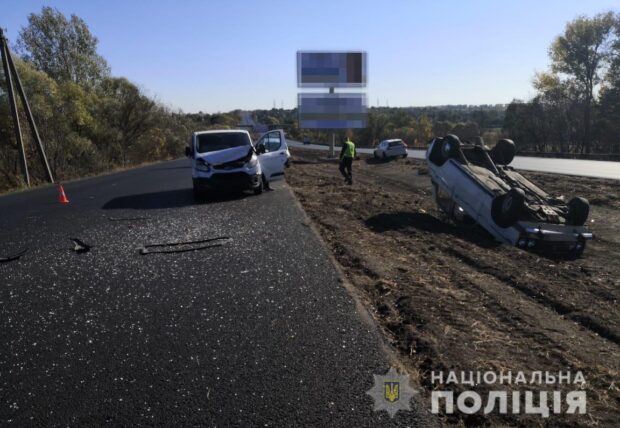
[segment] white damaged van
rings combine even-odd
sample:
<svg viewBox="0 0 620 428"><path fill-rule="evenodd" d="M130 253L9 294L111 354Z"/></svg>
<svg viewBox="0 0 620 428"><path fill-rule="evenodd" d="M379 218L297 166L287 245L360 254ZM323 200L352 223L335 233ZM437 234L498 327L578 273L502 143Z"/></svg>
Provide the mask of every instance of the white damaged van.
<svg viewBox="0 0 620 428"><path fill-rule="evenodd" d="M273 130L263 134L257 142L253 143L249 133L245 130L211 130L194 132L191 138L190 146L186 148L186 154L192 161L192 174L194 197L198 199L204 198L209 192L233 190L251 190L256 194L262 193L264 186L271 181L281 179L284 175L284 170L289 164L290 154L284 132L280 130Z"/></svg>

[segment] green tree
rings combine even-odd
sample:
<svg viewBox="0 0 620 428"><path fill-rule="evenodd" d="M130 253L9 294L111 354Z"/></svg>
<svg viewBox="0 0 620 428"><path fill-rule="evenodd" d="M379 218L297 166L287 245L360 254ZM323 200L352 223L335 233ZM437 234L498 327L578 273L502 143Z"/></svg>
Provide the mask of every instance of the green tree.
<svg viewBox="0 0 620 428"><path fill-rule="evenodd" d="M28 18L28 25L21 29L17 43L17 51L25 59L33 63L37 69L46 73L55 80L60 82L69 81L83 85L92 85L109 75L109 68L104 58L97 54L97 39L89 30L85 22L74 14L68 19L59 11L50 7L43 7L40 14L30 14Z"/></svg>
<svg viewBox="0 0 620 428"><path fill-rule="evenodd" d="M95 138L97 146L106 153L116 163L126 165L134 148L138 147L139 140L155 126L157 109L155 102L142 94L137 86L130 82L125 78L110 78L103 80L98 90L99 101L97 108L98 128Z"/></svg>
<svg viewBox="0 0 620 428"><path fill-rule="evenodd" d="M433 131L436 136L444 136L452 132L452 128L453 129L455 125L451 122L443 120L435 121L433 125Z"/></svg>
<svg viewBox="0 0 620 428"><path fill-rule="evenodd" d="M615 38L612 48L612 56L610 62L610 66L601 85L600 98L600 117L597 125L601 133L601 138L603 146L599 150L615 153L620 152L620 14L617 13L614 26Z"/></svg>
<svg viewBox="0 0 620 428"><path fill-rule="evenodd" d="M569 79L573 81L583 105L583 142L582 146L586 153L590 153L592 134L591 130L592 120L592 108L594 100L594 90L601 80L601 71L608 65L612 55L612 36L615 16L611 11L597 15L592 18L580 17L567 24L564 34L556 38L550 49L550 56L552 60L552 72L566 74Z"/></svg>
<svg viewBox="0 0 620 428"><path fill-rule="evenodd" d="M455 127L450 131L455 134L463 141L468 141L473 142L476 138L476 137L480 136L480 130L477 123L468 121L469 122L463 122L457 123Z"/></svg>
<svg viewBox="0 0 620 428"><path fill-rule="evenodd" d="M387 114L376 112L368 112L367 123L367 127L361 130L360 134L361 140L366 145L373 146L385 138L388 133L389 121Z"/></svg>

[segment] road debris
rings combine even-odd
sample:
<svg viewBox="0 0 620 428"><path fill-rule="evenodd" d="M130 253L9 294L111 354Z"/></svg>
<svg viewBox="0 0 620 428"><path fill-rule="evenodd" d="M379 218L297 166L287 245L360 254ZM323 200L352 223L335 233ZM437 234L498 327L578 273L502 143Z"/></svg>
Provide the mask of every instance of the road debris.
<svg viewBox="0 0 620 428"><path fill-rule="evenodd" d="M209 248L219 247L232 241L232 237L222 236L201 240L154 244L148 244L138 248L139 253L142 255L151 254L174 253L178 253L202 250ZM207 244L205 245L198 245L200 244Z"/></svg>
<svg viewBox="0 0 620 428"><path fill-rule="evenodd" d="M85 243L79 239L77 238L68 238L75 244L73 250L77 253L84 253L89 252L92 247L91 245Z"/></svg>
<svg viewBox="0 0 620 428"><path fill-rule="evenodd" d="M4 257L0 257L0 263L8 262L17 260L22 256L29 250L27 249L25 249L21 251L12 255L11 255Z"/></svg>
<svg viewBox="0 0 620 428"><path fill-rule="evenodd" d="M113 222L132 221L143 221L151 219L148 217L108 217L108 220Z"/></svg>

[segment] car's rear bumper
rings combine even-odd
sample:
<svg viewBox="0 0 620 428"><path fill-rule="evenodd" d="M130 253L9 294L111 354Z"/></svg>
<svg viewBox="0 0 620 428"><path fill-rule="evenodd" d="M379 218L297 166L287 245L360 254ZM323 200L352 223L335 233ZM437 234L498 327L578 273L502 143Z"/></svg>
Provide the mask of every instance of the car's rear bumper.
<svg viewBox="0 0 620 428"><path fill-rule="evenodd" d="M252 175L241 172L234 172L232 173L213 173L209 178L203 177L193 178L194 186L204 190L220 191L235 190L249 190L257 188L260 184L261 179L260 175L254 174Z"/></svg>

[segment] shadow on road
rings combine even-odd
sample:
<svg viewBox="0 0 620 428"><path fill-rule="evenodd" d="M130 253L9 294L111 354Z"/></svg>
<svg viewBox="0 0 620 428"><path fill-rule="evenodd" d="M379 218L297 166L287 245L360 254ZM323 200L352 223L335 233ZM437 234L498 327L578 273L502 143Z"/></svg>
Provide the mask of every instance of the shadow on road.
<svg viewBox="0 0 620 428"><path fill-rule="evenodd" d="M489 248L495 247L501 245L494 240L492 236L482 228L475 226L461 226L453 224L426 213L416 212L404 212L400 212L379 214L369 218L365 222L368 227L375 232L382 233L388 231L395 231L404 232L408 230L418 230L427 232L449 234L472 242L479 246Z"/></svg>
<svg viewBox="0 0 620 428"><path fill-rule="evenodd" d="M167 170L186 169L191 169L191 165L185 165L181 166L173 166L161 167L153 168L154 171L159 170Z"/></svg>
<svg viewBox="0 0 620 428"><path fill-rule="evenodd" d="M157 209L177 208L205 203L221 202L240 199L248 195L238 193L222 194L215 194L200 202L196 202L193 197L193 192L191 188L186 189L182 189L136 194L114 198L105 203L101 208L105 210L114 209L136 209L140 210Z"/></svg>

